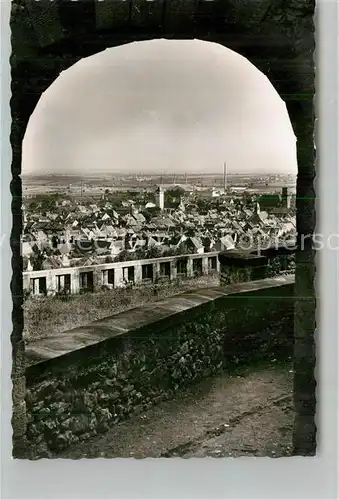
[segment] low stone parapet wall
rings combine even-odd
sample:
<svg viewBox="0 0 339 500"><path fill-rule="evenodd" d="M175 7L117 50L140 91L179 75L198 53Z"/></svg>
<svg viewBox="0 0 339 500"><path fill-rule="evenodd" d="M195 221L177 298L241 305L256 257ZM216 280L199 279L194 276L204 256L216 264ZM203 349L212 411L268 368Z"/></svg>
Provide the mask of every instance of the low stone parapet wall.
<svg viewBox="0 0 339 500"><path fill-rule="evenodd" d="M199 275L208 275L215 272L219 273L220 267L218 256L218 251L201 254L192 254L145 259L107 263L85 266L69 267L23 272L23 289L33 295L51 295L62 292L76 294L83 290L92 291L98 291L104 286L115 288L125 287L129 282L136 284L157 282L163 278L173 281L180 275L189 278L196 276L195 263L198 259L201 265ZM178 270L178 262L185 262L184 268Z"/></svg>
<svg viewBox="0 0 339 500"><path fill-rule="evenodd" d="M33 457L45 456L106 430L111 426L137 412L143 411L160 401L170 398L176 392L232 365L260 356L286 354L292 350L293 324L293 298L294 280L293 275L281 278L268 279L225 287L202 289L172 297L168 299L118 314L76 329L30 343L26 351L27 366L26 377L27 442Z"/></svg>

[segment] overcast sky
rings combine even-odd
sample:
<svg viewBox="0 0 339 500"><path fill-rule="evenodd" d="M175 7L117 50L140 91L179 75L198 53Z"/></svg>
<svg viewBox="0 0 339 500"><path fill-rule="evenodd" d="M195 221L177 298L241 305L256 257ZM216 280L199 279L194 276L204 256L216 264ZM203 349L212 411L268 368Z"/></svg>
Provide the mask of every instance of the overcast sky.
<svg viewBox="0 0 339 500"><path fill-rule="evenodd" d="M23 174L66 173L72 174L101 172L152 173L185 173L222 172L223 161L227 161L229 173L254 172L297 172L296 143L285 105L267 78L242 56L217 44L195 40L153 40L133 43L109 49L82 60L61 74L42 96L29 122L23 145Z"/></svg>

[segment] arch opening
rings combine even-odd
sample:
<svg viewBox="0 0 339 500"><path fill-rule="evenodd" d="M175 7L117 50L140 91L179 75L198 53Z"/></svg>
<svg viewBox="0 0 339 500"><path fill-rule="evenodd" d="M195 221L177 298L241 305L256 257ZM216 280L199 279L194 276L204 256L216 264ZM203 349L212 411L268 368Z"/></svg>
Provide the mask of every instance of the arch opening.
<svg viewBox="0 0 339 500"><path fill-rule="evenodd" d="M29 121L23 143L22 174L71 173L147 173L218 173L226 160L229 173L296 173L297 169L295 138L285 104L267 77L245 58L219 44L197 40L176 40L156 39L117 46L83 59L62 73L42 95Z"/></svg>
<svg viewBox="0 0 339 500"><path fill-rule="evenodd" d="M259 32L265 34L264 49L259 42L254 48L252 42L252 35L257 36L260 19L254 20L253 27L248 17L247 40L236 38L234 42L234 48L246 46L242 51L252 60L258 58L258 66L268 74L281 94L286 96L295 132L298 138L299 171L298 176L298 235L312 233L314 226L314 190L312 186L314 175L314 152L312 136L313 120L312 93L313 87L313 69L312 50L313 24L311 11L307 18L293 38L288 36L289 31L294 33L293 24L297 22L299 11L298 5L292 9L292 16L285 20L286 28L285 42L279 39L281 16L274 17L276 8L269 9L267 24ZM20 206L21 184L19 177L21 166L22 153L21 142L29 115L43 89L53 78L59 64L68 66L79 57L97 51L97 47L105 44L100 33L100 41L96 39L98 31L92 36L90 43L86 45L73 34L77 31L72 27L71 38L63 44L54 41L42 49L37 43L34 48L36 56L34 61L21 60L14 71L12 109L14 119L12 127L13 160L12 169L18 196L13 198L13 217L15 221L12 235L20 233L22 227ZM295 330L310 350L310 356L300 360L300 348L296 356L297 369L296 376L299 368L300 380L304 381L305 365L311 384L314 379L314 351L313 347L314 314L313 305L309 306L307 301L297 299ZM309 245L306 252L298 252L299 272L295 293L297 297L314 296L314 290L312 280L314 276L314 254ZM309 406L307 417L314 415L314 399L310 391L310 402L302 400L299 406L299 445L293 445L298 454L314 454L315 446L315 432L309 432L309 427L305 426L305 405ZM19 319L22 314L22 287L21 278L12 281L14 309ZM210 35L210 31L202 28L198 31L202 38L212 38L227 46L223 18L221 32ZM22 334L20 319L14 327L14 332L12 336L14 351L20 353ZM56 56L60 58L47 77L41 80L41 69L45 70L45 57L47 53L47 58ZM113 29L107 45L116 45L126 38L126 34L118 36ZM13 255L19 262L20 256L19 245L14 243L20 239L13 237ZM71 44L71 54L65 52L69 40ZM163 32L173 33L177 30L171 29ZM277 58L276 47L280 51ZM16 276L21 272L20 267ZM267 67L272 70L266 72ZM25 184L25 172L23 178Z"/></svg>

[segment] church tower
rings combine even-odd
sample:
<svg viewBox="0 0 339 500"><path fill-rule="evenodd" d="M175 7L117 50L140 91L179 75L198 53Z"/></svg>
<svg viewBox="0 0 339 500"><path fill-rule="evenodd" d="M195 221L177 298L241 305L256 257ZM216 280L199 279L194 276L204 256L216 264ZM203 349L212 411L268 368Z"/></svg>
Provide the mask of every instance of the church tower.
<svg viewBox="0 0 339 500"><path fill-rule="evenodd" d="M160 185L157 190L156 195L156 204L159 209L160 207L160 210L164 210L164 190L163 186Z"/></svg>

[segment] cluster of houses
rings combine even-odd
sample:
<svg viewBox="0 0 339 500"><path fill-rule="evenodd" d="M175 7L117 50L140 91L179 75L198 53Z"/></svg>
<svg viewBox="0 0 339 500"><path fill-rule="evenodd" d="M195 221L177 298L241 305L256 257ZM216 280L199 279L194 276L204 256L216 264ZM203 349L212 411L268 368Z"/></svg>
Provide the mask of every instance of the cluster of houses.
<svg viewBox="0 0 339 500"><path fill-rule="evenodd" d="M160 210L153 202L138 203L128 199L121 201L119 207L104 199L94 202L90 200L65 200L56 201L52 211L43 212L37 207L34 212L28 208L27 203L23 205L24 227L21 245L24 271L35 271L71 267L86 266L112 262L153 258L169 255L192 254L200 254L237 249L244 249L281 238L293 238L295 231L295 216L292 209L283 207L261 210L259 204L252 201L247 205L241 197L220 199L203 209L187 196L183 196L176 208Z"/></svg>

